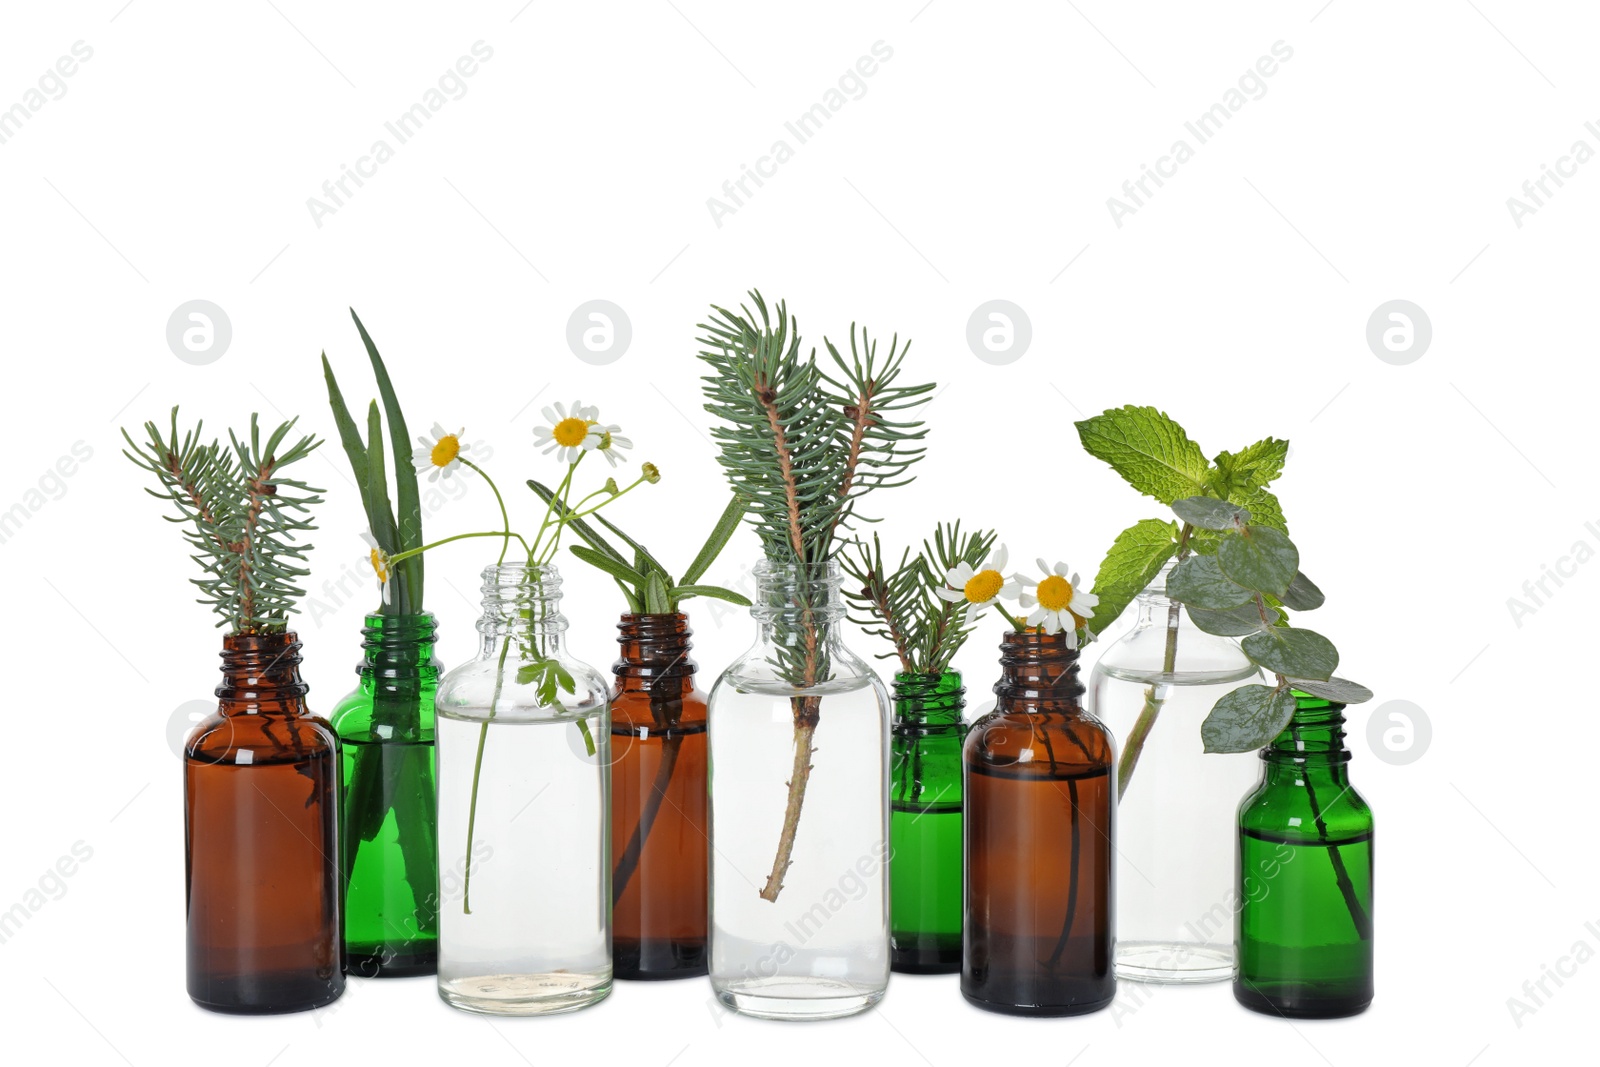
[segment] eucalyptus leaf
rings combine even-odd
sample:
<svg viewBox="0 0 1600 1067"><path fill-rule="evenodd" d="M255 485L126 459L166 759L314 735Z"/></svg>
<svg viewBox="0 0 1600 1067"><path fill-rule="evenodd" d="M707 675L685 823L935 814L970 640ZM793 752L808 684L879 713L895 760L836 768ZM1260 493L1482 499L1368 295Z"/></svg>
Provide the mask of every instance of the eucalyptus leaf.
<svg viewBox="0 0 1600 1067"><path fill-rule="evenodd" d="M1174 501L1171 506L1180 519L1196 527L1211 530L1228 530L1247 522L1250 516L1248 511L1226 501L1206 496L1191 496Z"/></svg>
<svg viewBox="0 0 1600 1067"><path fill-rule="evenodd" d="M1268 631L1244 638L1241 646L1246 655L1258 665L1274 673L1288 677L1320 681L1329 680L1340 659L1337 650L1328 639L1312 631L1287 627L1274 627Z"/></svg>
<svg viewBox="0 0 1600 1067"><path fill-rule="evenodd" d="M1240 753L1262 748L1271 743L1289 724L1296 709L1296 699L1288 692L1257 683L1237 688L1219 699L1201 725L1201 732L1205 753Z"/></svg>
<svg viewBox="0 0 1600 1067"><path fill-rule="evenodd" d="M1189 617L1196 627L1207 633L1222 636L1234 637L1250 635L1276 624L1280 616L1279 611L1267 608L1267 620L1264 624L1255 603L1248 603L1239 607L1223 610L1207 610L1187 605Z"/></svg>
<svg viewBox="0 0 1600 1067"><path fill-rule="evenodd" d="M1322 591L1301 572L1297 572L1281 599L1286 607L1299 611L1313 610L1321 606L1326 601Z"/></svg>
<svg viewBox="0 0 1600 1067"><path fill-rule="evenodd" d="M1343 704L1361 703L1372 699L1373 695L1372 691L1366 687L1347 679L1331 677L1325 681L1319 681L1290 677L1289 681L1291 686L1313 696Z"/></svg>
<svg viewBox="0 0 1600 1067"><path fill-rule="evenodd" d="M1298 571L1299 553L1287 535L1268 527L1251 525L1236 533L1223 536L1218 546L1217 561L1223 574L1235 583L1255 592L1266 593L1282 598Z"/></svg>
<svg viewBox="0 0 1600 1067"><path fill-rule="evenodd" d="M1216 556L1194 555L1179 563L1168 578L1166 585L1167 597L1185 604L1208 610L1224 610L1237 607L1248 602L1252 597L1251 592L1235 583L1221 572Z"/></svg>

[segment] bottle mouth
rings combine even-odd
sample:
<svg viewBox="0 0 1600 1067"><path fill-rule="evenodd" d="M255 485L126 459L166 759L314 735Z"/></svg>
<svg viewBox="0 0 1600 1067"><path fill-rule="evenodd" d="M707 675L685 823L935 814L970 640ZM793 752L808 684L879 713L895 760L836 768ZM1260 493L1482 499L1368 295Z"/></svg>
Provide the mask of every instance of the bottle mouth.
<svg viewBox="0 0 1600 1067"><path fill-rule="evenodd" d="M800 620L808 614L818 624L831 623L843 618L845 611L840 591L843 583L843 573L837 561L831 560L815 565L800 565L762 560L751 569L758 585L751 609L757 620L768 621L782 619L789 621Z"/></svg>

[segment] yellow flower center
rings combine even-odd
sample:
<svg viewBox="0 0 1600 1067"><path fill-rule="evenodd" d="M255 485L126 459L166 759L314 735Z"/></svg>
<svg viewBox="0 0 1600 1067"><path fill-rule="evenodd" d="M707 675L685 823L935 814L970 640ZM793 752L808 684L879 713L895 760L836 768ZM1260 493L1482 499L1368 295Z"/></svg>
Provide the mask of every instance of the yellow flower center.
<svg viewBox="0 0 1600 1067"><path fill-rule="evenodd" d="M998 571L990 569L977 572L965 585L963 591L967 600L972 603L985 603L993 599L999 592L1003 584L1003 578Z"/></svg>
<svg viewBox="0 0 1600 1067"><path fill-rule="evenodd" d="M1051 611L1059 611L1067 609L1072 601L1073 591L1071 584L1064 578L1058 575L1052 575L1043 579L1038 585L1035 596L1040 606Z"/></svg>
<svg viewBox="0 0 1600 1067"><path fill-rule="evenodd" d="M431 451L430 460L433 465L440 468L446 467L457 458L461 450L461 445L457 436L453 434L447 434L440 438Z"/></svg>
<svg viewBox="0 0 1600 1067"><path fill-rule="evenodd" d="M583 419L574 417L570 417L562 420L553 427L553 438L560 445L566 447L580 447L588 434L590 423Z"/></svg>
<svg viewBox="0 0 1600 1067"><path fill-rule="evenodd" d="M380 581L386 582L389 578L388 559L385 553L381 549L373 548L370 554L371 565Z"/></svg>
<svg viewBox="0 0 1600 1067"><path fill-rule="evenodd" d="M612 446L612 434L608 431L602 431L599 445L599 449L603 451L610 449Z"/></svg>

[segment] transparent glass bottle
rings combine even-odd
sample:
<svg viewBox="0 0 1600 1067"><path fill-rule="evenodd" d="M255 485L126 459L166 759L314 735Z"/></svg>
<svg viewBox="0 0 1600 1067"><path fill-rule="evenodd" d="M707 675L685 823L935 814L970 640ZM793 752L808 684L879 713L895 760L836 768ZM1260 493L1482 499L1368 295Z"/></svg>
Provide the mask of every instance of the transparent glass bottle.
<svg viewBox="0 0 1600 1067"><path fill-rule="evenodd" d="M809 575L764 563L755 568L758 587L752 612L759 628L756 643L717 680L709 706L711 832L711 981L721 1003L744 1014L777 1019L817 1019L849 1015L881 1000L890 973L888 872L889 702L885 689L868 666L844 646L839 630L845 613L836 563Z"/></svg>
<svg viewBox="0 0 1600 1067"><path fill-rule="evenodd" d="M301 645L293 632L270 634L235 634L224 637L218 711L196 725L187 738L184 753L186 841L187 985L192 1000L211 1011L244 1014L282 1013L322 1007L339 997L345 988L336 795L338 784L338 742L328 722L307 712L299 669Z"/></svg>
<svg viewBox="0 0 1600 1067"><path fill-rule="evenodd" d="M891 757L891 969L908 973L955 973L961 968L962 891L962 745L966 731L960 717L966 702L960 672L948 671L936 674L896 673L893 683L894 717Z"/></svg>
<svg viewBox="0 0 1600 1067"><path fill-rule="evenodd" d="M433 614L406 615L371 614L366 617L358 686L336 705L329 719L340 738L343 757L343 801L340 814L345 886L345 940L349 973L364 977L401 977L436 973L438 887L434 745L434 697L442 667L433 658L436 624Z"/></svg>
<svg viewBox="0 0 1600 1067"><path fill-rule="evenodd" d="M1186 612L1163 594L1171 565L1137 598L1135 626L1103 651L1092 670L1089 708L1123 743L1118 765L1118 827L1117 974L1126 979L1157 982L1227 981L1234 972L1233 919L1235 798L1247 790L1257 774L1254 753L1206 754L1199 727L1219 697L1260 675L1233 639L1208 634L1194 627Z"/></svg>
<svg viewBox="0 0 1600 1067"><path fill-rule="evenodd" d="M1105 727L1080 707L1079 651L1068 647L1067 634L1007 631L1001 646L1002 676L995 686L996 707L972 724L963 751L965 799L965 884L961 992L968 1001L989 1011L1030 1016L1080 1015L1108 1007L1114 996L1116 803L1113 796L1115 744Z"/></svg>
<svg viewBox="0 0 1600 1067"><path fill-rule="evenodd" d="M695 685L696 663L690 656L692 634L686 614L624 614L618 625L621 655L612 668L617 681L611 711L612 756L613 959L618 979L649 980L699 976L707 973L709 842L707 826L707 699Z"/></svg>
<svg viewBox="0 0 1600 1067"><path fill-rule="evenodd" d="M612 988L609 811L609 684L597 670L568 656L561 637L568 623L559 610L561 580L554 567L505 564L484 569L480 655L446 674L437 692L438 832L441 881L449 889L441 902L438 983L441 999L462 1010L499 1015L532 1015L574 1010L602 1000Z"/></svg>
<svg viewBox="0 0 1600 1067"><path fill-rule="evenodd" d="M1368 1007L1373 997L1373 817L1370 808L1351 784L1346 769L1351 756L1344 746L1343 705L1296 692L1298 708L1288 728L1260 753L1260 783L1238 804L1237 925L1239 964L1233 994L1242 1005L1268 1015L1296 1018L1331 1018L1357 1014Z"/></svg>

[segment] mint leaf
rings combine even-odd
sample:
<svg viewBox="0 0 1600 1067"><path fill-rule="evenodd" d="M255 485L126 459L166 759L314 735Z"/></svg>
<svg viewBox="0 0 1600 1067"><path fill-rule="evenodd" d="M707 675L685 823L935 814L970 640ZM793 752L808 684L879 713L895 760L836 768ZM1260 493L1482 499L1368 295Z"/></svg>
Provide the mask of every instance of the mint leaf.
<svg viewBox="0 0 1600 1067"><path fill-rule="evenodd" d="M1286 690L1279 690L1263 685L1247 685L1234 690L1218 700L1200 727L1206 753L1238 753L1266 747L1287 727L1296 709L1296 699Z"/></svg>
<svg viewBox="0 0 1600 1067"><path fill-rule="evenodd" d="M1201 494L1206 488L1209 466L1202 451L1176 422L1155 408L1130 405L1075 423L1085 450L1106 462L1136 489L1168 506L1176 499Z"/></svg>
<svg viewBox="0 0 1600 1067"><path fill-rule="evenodd" d="M1248 446L1237 454L1226 452L1219 453L1213 462L1225 478L1230 488L1245 491L1263 488L1280 476L1287 457L1289 441L1269 437Z"/></svg>
<svg viewBox="0 0 1600 1067"><path fill-rule="evenodd" d="M1273 627L1268 631L1244 638L1240 646L1251 661L1271 672L1289 677L1314 681L1328 681L1339 662L1338 651L1328 639L1312 631L1287 627Z"/></svg>
<svg viewBox="0 0 1600 1067"><path fill-rule="evenodd" d="M1272 492L1264 488L1255 488L1247 490L1231 490L1228 497L1229 502L1248 510L1251 514L1251 522L1256 525L1270 528L1286 534L1288 530L1280 502Z"/></svg>
<svg viewBox="0 0 1600 1067"><path fill-rule="evenodd" d="M1096 633L1101 633L1115 621L1126 607L1157 575L1176 550L1175 540L1177 529L1174 523L1146 518L1119 534L1100 565L1092 590L1100 598L1089 626Z"/></svg>

